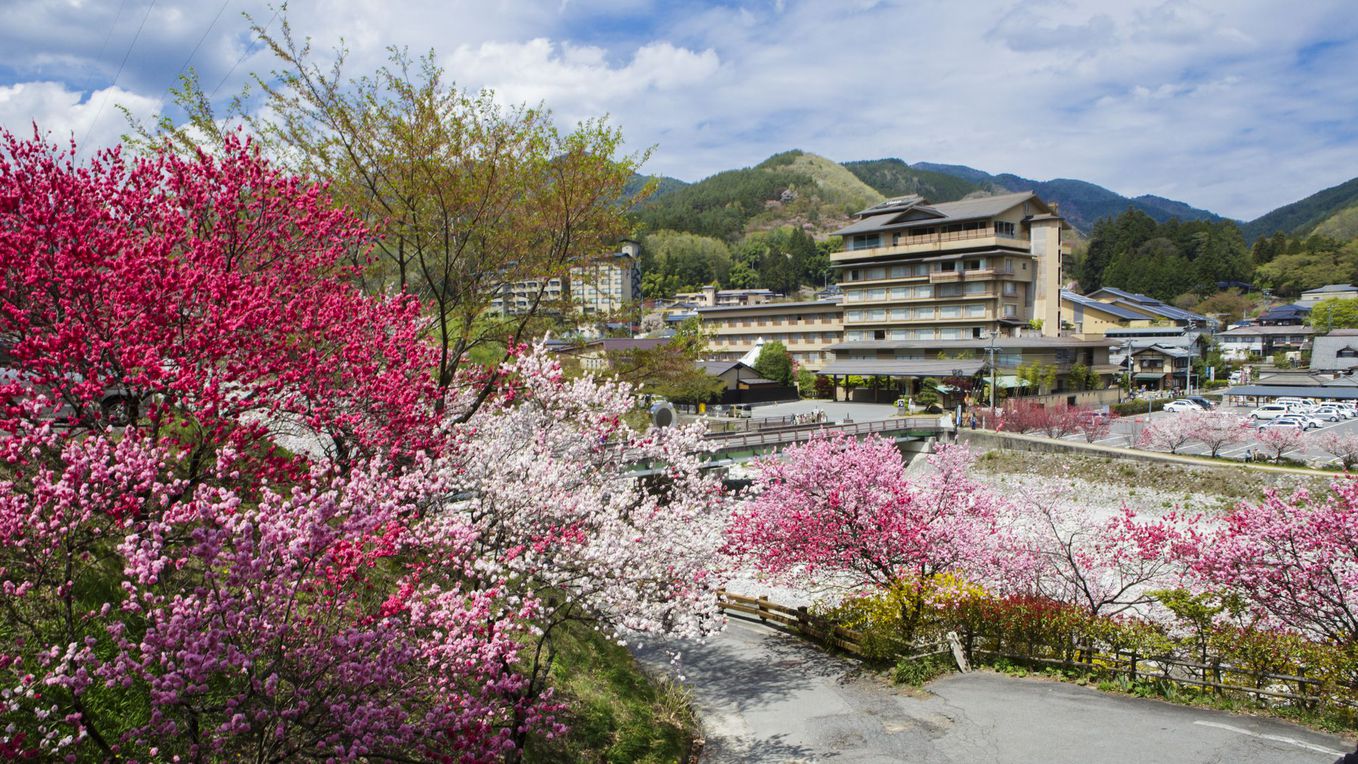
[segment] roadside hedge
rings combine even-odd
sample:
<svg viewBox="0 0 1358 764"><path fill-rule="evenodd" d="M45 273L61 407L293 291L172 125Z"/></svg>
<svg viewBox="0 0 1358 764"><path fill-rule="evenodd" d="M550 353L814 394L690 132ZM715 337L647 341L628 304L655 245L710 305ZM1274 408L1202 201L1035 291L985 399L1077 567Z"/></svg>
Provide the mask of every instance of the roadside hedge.
<svg viewBox="0 0 1358 764"><path fill-rule="evenodd" d="M1134 400L1111 405L1110 410L1119 416L1131 416L1148 413L1147 401L1141 400ZM1154 399L1149 402L1149 411L1161 411L1171 399Z"/></svg>

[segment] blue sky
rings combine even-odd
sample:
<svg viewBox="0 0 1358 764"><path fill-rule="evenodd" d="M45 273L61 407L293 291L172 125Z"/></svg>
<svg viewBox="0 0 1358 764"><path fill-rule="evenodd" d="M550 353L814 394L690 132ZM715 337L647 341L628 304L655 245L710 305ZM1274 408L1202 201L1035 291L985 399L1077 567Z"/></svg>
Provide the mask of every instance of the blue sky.
<svg viewBox="0 0 1358 764"><path fill-rule="evenodd" d="M1352 2L1316 0L1284 5L1254 0L1172 1L993 0L671 2L628 0L292 0L292 25L324 51L345 40L355 74L378 66L389 44L436 51L458 84L471 88L491 87L505 102L546 102L564 123L608 113L634 148L657 147L647 170L692 181L723 169L755 164L774 152L798 147L839 161L887 157L961 164L1040 179L1068 177L1090 180L1128 195L1159 194L1244 220L1358 175L1358 14ZM115 143L126 125L115 104L146 118L158 112L186 60L221 100L236 92L251 72L269 72L272 57L250 38L243 11L266 23L274 11L262 0L0 0L0 125L27 132L33 120L53 136L102 144Z"/></svg>

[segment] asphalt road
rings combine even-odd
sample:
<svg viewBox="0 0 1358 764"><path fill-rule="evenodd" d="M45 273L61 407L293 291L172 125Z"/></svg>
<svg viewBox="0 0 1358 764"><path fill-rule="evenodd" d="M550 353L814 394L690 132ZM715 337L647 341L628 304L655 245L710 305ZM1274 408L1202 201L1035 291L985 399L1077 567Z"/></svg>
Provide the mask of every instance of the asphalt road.
<svg viewBox="0 0 1358 764"><path fill-rule="evenodd" d="M681 669L694 694L706 730L705 762L912 762L943 764L983 762L1065 764L1093 762L1263 764L1330 764L1353 744L1277 721L1197 709L1109 694L1071 684L1037 679L1018 679L983 671L945 677L918 691L895 687L875 675L861 671L853 661L826 653L793 637L733 618L726 632L701 645L686 645ZM654 647L642 652L642 659L656 666L669 666L664 655Z"/></svg>

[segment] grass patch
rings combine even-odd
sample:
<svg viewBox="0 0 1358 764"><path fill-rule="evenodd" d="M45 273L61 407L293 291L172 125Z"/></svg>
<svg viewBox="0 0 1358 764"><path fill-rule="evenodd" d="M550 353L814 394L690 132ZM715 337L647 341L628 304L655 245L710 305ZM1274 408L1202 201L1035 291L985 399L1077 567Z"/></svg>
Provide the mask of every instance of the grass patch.
<svg viewBox="0 0 1358 764"><path fill-rule="evenodd" d="M954 666L947 656L928 656L912 660L904 659L897 662L891 672L892 679L898 684L904 684L918 687L941 676L953 672Z"/></svg>
<svg viewBox="0 0 1358 764"><path fill-rule="evenodd" d="M1287 494L1299 488L1323 492L1334 479L1333 475L1323 473L1311 476L1242 469L1239 462L1224 461L1221 467L1124 460L1097 456L993 450L982 454L976 464L981 471L997 474L1033 474L1062 480L1079 479L1094 483L1122 486L1132 483L1155 488L1166 493L1197 493L1220 497L1233 502L1244 499L1257 500L1269 487Z"/></svg>
<svg viewBox="0 0 1358 764"><path fill-rule="evenodd" d="M571 624L558 634L558 656L552 671L552 683L558 699L566 705L562 720L570 729L566 736L553 740L531 739L525 753L525 762L622 762L685 762L691 758L698 727L688 690L666 678L651 678L627 650L586 626Z"/></svg>

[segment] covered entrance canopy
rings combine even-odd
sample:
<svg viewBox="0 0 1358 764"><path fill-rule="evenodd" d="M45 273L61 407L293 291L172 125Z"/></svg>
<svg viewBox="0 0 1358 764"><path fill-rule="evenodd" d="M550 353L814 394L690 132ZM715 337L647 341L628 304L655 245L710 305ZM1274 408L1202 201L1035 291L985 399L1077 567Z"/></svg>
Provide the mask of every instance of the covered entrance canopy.
<svg viewBox="0 0 1358 764"><path fill-rule="evenodd" d="M822 376L867 376L921 378L926 377L971 377L979 373L985 366L984 361L968 359L945 360L905 359L848 359L832 361L816 373Z"/></svg>
<svg viewBox="0 0 1358 764"><path fill-rule="evenodd" d="M1226 396L1261 397L1265 398L1284 397L1310 398L1340 400L1358 400L1358 387L1338 386L1294 386L1272 385L1244 385L1227 388L1216 392Z"/></svg>

